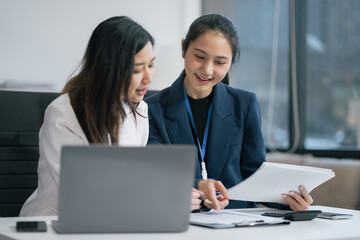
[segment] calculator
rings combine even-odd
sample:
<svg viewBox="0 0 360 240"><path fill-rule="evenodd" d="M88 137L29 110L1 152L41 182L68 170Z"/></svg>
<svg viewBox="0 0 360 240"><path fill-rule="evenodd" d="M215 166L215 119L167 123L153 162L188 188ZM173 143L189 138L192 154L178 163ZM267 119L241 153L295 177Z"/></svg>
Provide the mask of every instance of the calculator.
<svg viewBox="0 0 360 240"><path fill-rule="evenodd" d="M269 211L262 214L263 216L276 217L281 217L287 220L294 221L306 221L311 220L317 217L321 212L320 210L307 210L305 211Z"/></svg>

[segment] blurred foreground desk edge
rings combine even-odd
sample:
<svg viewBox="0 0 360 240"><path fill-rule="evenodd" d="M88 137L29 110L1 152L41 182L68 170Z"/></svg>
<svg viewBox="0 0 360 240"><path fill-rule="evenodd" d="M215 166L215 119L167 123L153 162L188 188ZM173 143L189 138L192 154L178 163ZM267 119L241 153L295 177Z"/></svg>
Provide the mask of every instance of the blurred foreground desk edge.
<svg viewBox="0 0 360 240"><path fill-rule="evenodd" d="M317 218L311 221L293 222L289 225L284 225L264 227L254 227L223 229L212 229L195 226L190 225L188 231L181 233L167 233L129 234L64 234L60 235L55 233L51 225L51 220L54 220L58 217L22 217L0 218L0 240L8 240L12 239L27 240L33 240L72 239L76 240L109 239L147 239L151 240L172 239L178 240L187 239L195 240L200 239L213 240L223 239L227 240L236 239L281 239L292 240L299 239L303 240L310 239L360 239L360 233L359 229L360 223L360 211L320 206L312 206L311 209L316 210L353 214L353 218L346 220L329 220ZM15 230L16 221L21 220L43 220L47 222L49 230L45 233L17 233ZM252 213L259 212L259 209L242 209L241 211Z"/></svg>

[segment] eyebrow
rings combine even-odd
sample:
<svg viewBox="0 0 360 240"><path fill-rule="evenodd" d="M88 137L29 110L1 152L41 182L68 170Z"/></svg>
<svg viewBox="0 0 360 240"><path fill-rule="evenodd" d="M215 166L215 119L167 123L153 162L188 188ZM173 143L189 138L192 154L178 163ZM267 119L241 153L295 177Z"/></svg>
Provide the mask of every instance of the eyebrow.
<svg viewBox="0 0 360 240"><path fill-rule="evenodd" d="M144 65L146 64L143 62L139 62L141 63L135 63L134 67L135 66L139 66ZM154 61L155 60L155 56L153 59L152 58L150 62Z"/></svg>
<svg viewBox="0 0 360 240"><path fill-rule="evenodd" d="M198 48L194 48L195 50L202 53L206 55L208 55L206 52ZM226 59L230 59L228 57L224 56L216 56L216 58Z"/></svg>

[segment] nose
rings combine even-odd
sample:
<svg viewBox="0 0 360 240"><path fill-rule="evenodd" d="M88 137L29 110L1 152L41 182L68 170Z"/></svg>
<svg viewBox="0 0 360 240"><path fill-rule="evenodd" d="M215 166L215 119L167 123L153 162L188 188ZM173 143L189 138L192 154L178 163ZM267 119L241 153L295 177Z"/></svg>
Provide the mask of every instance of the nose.
<svg viewBox="0 0 360 240"><path fill-rule="evenodd" d="M203 73L206 77L208 76L212 76L214 68L213 63L210 59L208 60L203 62L201 70L202 70L202 75Z"/></svg>
<svg viewBox="0 0 360 240"><path fill-rule="evenodd" d="M142 82L145 84L150 84L152 81L154 76L154 72L153 69L147 68L146 69L144 72L144 74Z"/></svg>

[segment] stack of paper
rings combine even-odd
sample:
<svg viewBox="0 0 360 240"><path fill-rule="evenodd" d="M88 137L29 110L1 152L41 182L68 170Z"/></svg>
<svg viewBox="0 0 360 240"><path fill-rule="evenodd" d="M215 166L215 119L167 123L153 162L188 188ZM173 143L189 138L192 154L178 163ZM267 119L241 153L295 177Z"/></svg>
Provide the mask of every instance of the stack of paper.
<svg viewBox="0 0 360 240"><path fill-rule="evenodd" d="M214 228L224 228L243 227L247 227L256 226L284 224L289 224L288 221L281 218L276 218L263 216L241 212L237 212L229 210L222 210L220 211L212 210L209 212L195 213L191 213L190 218L190 224Z"/></svg>
<svg viewBox="0 0 360 240"><path fill-rule="evenodd" d="M312 167L295 165L276 163L264 162L258 170L252 175L246 179L228 190L231 199L240 200L259 202L272 202L286 204L286 203L281 196L282 193L289 193L289 191L293 190L299 193L299 186L303 185L309 193L316 187L335 176L334 172L330 169Z"/></svg>

